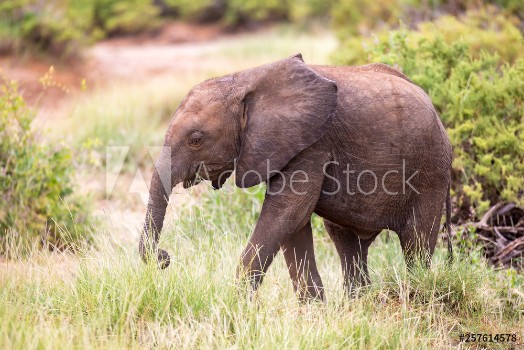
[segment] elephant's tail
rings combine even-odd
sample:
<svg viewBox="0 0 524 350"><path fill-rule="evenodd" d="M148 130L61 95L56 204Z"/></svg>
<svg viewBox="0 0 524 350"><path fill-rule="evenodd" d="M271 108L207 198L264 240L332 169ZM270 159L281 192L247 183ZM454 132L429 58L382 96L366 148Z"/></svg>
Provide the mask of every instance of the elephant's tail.
<svg viewBox="0 0 524 350"><path fill-rule="evenodd" d="M446 200L446 218L445 227L447 234L448 252L448 256L447 258L449 266L453 264L454 257L453 256L452 240L451 223L451 205L450 188L450 184L448 184L448 190Z"/></svg>

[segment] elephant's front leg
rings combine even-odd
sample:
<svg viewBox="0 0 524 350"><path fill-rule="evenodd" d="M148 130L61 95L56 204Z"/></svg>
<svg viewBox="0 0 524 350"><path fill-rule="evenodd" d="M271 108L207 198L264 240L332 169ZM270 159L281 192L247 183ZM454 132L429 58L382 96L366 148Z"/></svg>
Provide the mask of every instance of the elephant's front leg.
<svg viewBox="0 0 524 350"><path fill-rule="evenodd" d="M282 245L282 249L287 267L289 271L295 293L297 293L301 302L309 300L324 300L324 291L322 281L317 268L315 258L311 222L309 221L304 227L293 233L287 242Z"/></svg>
<svg viewBox="0 0 524 350"><path fill-rule="evenodd" d="M304 228L309 221L320 194L323 179L322 162L318 162L319 157L308 160L304 157L297 160L293 165L289 165L279 174L272 177L268 183L265 199L260 216L249 242L242 255L242 265L240 269L241 275L248 278L253 290L257 289L261 282L266 271L281 247L286 245L296 232Z"/></svg>

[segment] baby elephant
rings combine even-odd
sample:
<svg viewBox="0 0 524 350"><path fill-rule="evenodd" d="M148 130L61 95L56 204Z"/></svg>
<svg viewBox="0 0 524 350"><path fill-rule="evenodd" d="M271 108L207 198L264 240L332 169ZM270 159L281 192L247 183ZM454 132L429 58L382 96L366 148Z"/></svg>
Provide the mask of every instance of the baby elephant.
<svg viewBox="0 0 524 350"><path fill-rule="evenodd" d="M242 256L241 271L249 280L254 291L259 286L266 271L279 250L283 251L294 287L301 300L324 299L323 285L316 266L310 218L314 212L321 216L340 256L345 287L348 292L369 282L367 263L368 248L381 230L390 229L398 234L408 267L417 259L429 265L436 243L445 201L447 225L449 234L450 201L449 196L452 150L445 130L427 94L399 71L382 64L347 67L306 65L300 54L273 63L202 82L189 92L175 113L165 136L164 147L157 162L151 184L149 202L142 236L140 240L140 254L144 260L155 258L162 269L169 265L169 254L157 247L169 195L174 186L183 181L186 188L202 179L210 181L217 190L234 171L236 185L244 189L266 181L267 189L260 217ZM451 246L448 239L449 254L452 258Z"/></svg>

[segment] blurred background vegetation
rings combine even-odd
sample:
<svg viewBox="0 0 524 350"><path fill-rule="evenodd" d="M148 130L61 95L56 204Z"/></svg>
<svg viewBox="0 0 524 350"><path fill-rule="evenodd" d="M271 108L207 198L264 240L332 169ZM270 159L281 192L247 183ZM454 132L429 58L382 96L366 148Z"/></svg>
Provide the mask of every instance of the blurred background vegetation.
<svg viewBox="0 0 524 350"><path fill-rule="evenodd" d="M419 24L443 17L437 26L443 30L448 41L467 33L471 42L478 34L482 35L478 44L473 45L471 49L481 49L485 44L491 47L505 44L495 39L501 36L505 39L516 39L514 30L522 27L524 15L524 3L519 0L381 0L371 2L364 0L286 0L282 1L270 0L111 0L4 0L0 5L0 52L20 52L27 49L38 49L61 55L75 55L83 47L99 40L110 37L156 31L166 20L176 18L199 23L220 22L232 28L266 22L286 21L305 26L311 19L329 21L343 43L358 36L398 27L401 23L414 30ZM468 33L468 28L475 29L473 33Z"/></svg>

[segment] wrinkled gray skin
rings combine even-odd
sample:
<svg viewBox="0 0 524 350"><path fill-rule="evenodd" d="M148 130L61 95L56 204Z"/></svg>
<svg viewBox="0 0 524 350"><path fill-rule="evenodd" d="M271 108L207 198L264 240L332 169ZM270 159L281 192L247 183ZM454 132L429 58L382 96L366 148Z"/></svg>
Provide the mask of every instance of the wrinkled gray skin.
<svg viewBox="0 0 524 350"><path fill-rule="evenodd" d="M316 267L310 219L313 211L324 218L326 228L340 256L346 290L350 292L369 282L367 263L368 248L382 229L390 229L398 234L405 258L409 266L417 258L428 264L435 248L443 207L449 192L452 151L447 135L428 96L400 72L381 64L372 64L358 67L307 66L298 55L293 57L224 77L207 80L192 89L176 111L165 137L165 150L158 159L150 190L150 196L143 234L140 243L140 254L145 261L153 255L162 269L169 265L169 254L157 247L169 195L176 184L183 182L185 187L193 185L200 165L204 163L210 173L198 173L218 189L228 177L219 175L233 169L236 158L235 180L238 187L249 187L266 180L269 191L276 192L283 186L284 178L273 171L281 171L286 180L283 190L278 194L266 194L259 220L242 256L239 272L248 279L255 291L277 252L282 249L295 290L301 300L324 298L322 282ZM356 191L357 176L364 170L372 171L378 179L378 190L368 195L375 185L373 176L366 172L358 178L361 191ZM295 172L294 192L289 181ZM403 181L415 173L409 182L415 191ZM335 178L340 182L339 192Z"/></svg>

